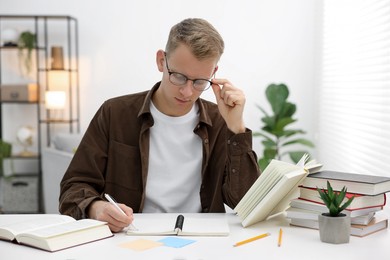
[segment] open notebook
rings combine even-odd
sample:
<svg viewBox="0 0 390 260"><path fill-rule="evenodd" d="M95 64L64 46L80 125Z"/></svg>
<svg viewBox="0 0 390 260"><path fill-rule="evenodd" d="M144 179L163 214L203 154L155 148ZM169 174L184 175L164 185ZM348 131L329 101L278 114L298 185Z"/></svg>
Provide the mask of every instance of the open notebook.
<svg viewBox="0 0 390 260"><path fill-rule="evenodd" d="M143 235L148 236L170 235L181 236L229 236L229 228L225 214L212 213L196 214L177 214L167 213L162 216L159 214L157 219L155 214L148 214L145 213L141 214L135 214L133 223L136 229L127 229L127 235L135 235L139 236Z"/></svg>

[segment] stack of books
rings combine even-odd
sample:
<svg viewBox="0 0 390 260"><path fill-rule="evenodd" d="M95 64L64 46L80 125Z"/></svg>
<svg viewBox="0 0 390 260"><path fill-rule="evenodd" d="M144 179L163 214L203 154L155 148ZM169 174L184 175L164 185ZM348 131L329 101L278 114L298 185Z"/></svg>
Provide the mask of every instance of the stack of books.
<svg viewBox="0 0 390 260"><path fill-rule="evenodd" d="M345 186L348 192L344 201L353 196L355 197L352 203L342 213L349 215L351 218L351 235L362 237L387 228L388 224L388 217L383 212L383 208L386 204L386 193L390 191L390 178L386 177L360 174L330 171L321 171L307 176L299 187L299 197L291 200L290 207L286 211L286 215L290 220L290 224L295 226L318 229L318 215L324 213L328 212L328 210L320 198L316 187L323 189L327 187L328 180L334 189L339 191Z"/></svg>

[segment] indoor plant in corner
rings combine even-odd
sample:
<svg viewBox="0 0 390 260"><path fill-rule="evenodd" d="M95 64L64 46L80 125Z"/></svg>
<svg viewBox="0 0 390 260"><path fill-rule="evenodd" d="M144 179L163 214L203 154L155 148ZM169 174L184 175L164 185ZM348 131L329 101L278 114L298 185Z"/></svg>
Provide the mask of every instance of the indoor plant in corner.
<svg viewBox="0 0 390 260"><path fill-rule="evenodd" d="M329 210L328 213L323 213L318 216L319 226L320 240L323 242L336 244L347 243L349 242L350 235L351 221L350 216L340 213L350 205L354 198L354 196L344 202L345 197L348 189L344 186L340 192L334 191L329 181L327 181L327 189L322 189L316 188L319 194L321 199Z"/></svg>
<svg viewBox="0 0 390 260"><path fill-rule="evenodd" d="M263 123L261 131L252 133L254 137L261 137L264 148L262 157L259 159L258 163L261 170L265 169L272 159L276 159L281 160L281 157L288 154L291 160L296 163L300 160L305 153L309 154L308 151L302 150L294 150L296 151L287 150L287 148L296 145L301 145L309 147L314 147L314 144L310 141L304 138L298 136L301 134L306 134L304 130L287 128L298 119L293 117L297 109L295 104L288 101L289 91L288 87L284 84L271 84L267 86L265 93L273 113L267 113L265 109L259 106L257 107L263 112L264 116L260 119Z"/></svg>

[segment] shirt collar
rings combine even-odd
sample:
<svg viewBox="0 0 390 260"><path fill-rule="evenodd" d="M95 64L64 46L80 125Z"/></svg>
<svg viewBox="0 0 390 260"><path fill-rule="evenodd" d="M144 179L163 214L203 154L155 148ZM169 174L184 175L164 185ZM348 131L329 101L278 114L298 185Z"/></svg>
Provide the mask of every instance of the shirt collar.
<svg viewBox="0 0 390 260"><path fill-rule="evenodd" d="M155 84L150 91L148 91L137 117L141 117L143 115L150 115L151 117L150 106L151 100L154 92L158 89L161 83L161 81ZM208 114L204 105L204 100L200 98L198 98L197 103L199 107L199 121L208 125L212 126L212 122L210 117Z"/></svg>

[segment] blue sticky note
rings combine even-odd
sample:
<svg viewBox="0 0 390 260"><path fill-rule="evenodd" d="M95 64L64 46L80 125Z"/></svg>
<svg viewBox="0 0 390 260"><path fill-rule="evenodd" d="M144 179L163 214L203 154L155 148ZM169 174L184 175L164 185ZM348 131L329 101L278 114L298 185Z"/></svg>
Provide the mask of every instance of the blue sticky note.
<svg viewBox="0 0 390 260"><path fill-rule="evenodd" d="M159 242L163 243L164 245L169 247L180 248L195 242L195 240L186 239L175 237L167 237L158 241Z"/></svg>

